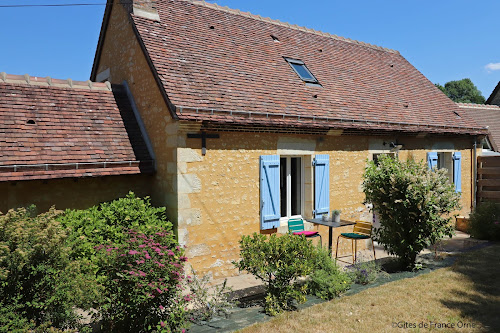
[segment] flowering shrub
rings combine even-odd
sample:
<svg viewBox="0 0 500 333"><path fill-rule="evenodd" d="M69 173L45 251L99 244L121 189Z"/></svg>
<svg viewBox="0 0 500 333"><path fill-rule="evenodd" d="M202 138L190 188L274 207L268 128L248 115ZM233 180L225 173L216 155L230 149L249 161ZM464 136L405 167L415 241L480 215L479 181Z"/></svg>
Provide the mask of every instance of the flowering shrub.
<svg viewBox="0 0 500 333"><path fill-rule="evenodd" d="M353 282L359 284L365 285L374 282L382 272L381 267L374 261L361 261L361 259L358 259L355 264L350 267L349 275L350 275Z"/></svg>
<svg viewBox="0 0 500 333"><path fill-rule="evenodd" d="M157 232L151 235L147 235L130 230L125 243L120 245L102 245L97 248L103 257L103 264L101 268L107 277L104 283L106 290L106 301L102 308L102 314L105 324L104 331L121 332L181 332L186 326L186 305L190 300L190 294L182 295L184 275L184 264L187 259L183 254L183 249L178 246L172 234L166 231Z"/></svg>
<svg viewBox="0 0 500 333"><path fill-rule="evenodd" d="M363 188L366 196L366 202L372 203L380 218L381 227L375 230L375 239L391 254L397 255L405 268L414 269L416 257L423 249L436 242L445 236L451 237L453 232L450 213L459 208L460 194L455 192L454 186L450 183L446 170L430 170L423 161L417 162L411 159L404 162L385 156L380 156L377 165L371 161L367 167L364 174Z"/></svg>
<svg viewBox="0 0 500 333"><path fill-rule="evenodd" d="M308 284L309 292L322 299L331 300L347 290L351 287L351 281L350 276L341 270L331 256L331 253L328 248L319 247L316 248L316 253L313 260L314 264L314 270L310 276L310 280Z"/></svg>
<svg viewBox="0 0 500 333"><path fill-rule="evenodd" d="M66 243L66 233L55 217L61 213L52 207L48 212L35 216L35 206L28 207L9 211L0 217L0 332L25 331L53 327L60 328L77 327L77 317L74 311L74 307L88 308L97 294L97 288L91 276L82 275L79 262L71 261L68 256L70 250Z"/></svg>
<svg viewBox="0 0 500 333"><path fill-rule="evenodd" d="M240 241L241 257L241 261L233 264L240 270L246 270L265 283L266 290L265 307L265 312L270 315L276 315L286 310L290 310L294 308L293 300L299 303L305 302L306 286L301 286L295 283L296 279L301 276L306 276L312 272L314 267L313 259L315 252L314 247L310 241L300 236L286 234L278 237L274 233L269 237L260 234L254 233L252 237L244 235Z"/></svg>
<svg viewBox="0 0 500 333"><path fill-rule="evenodd" d="M500 204L492 202L481 202L476 208L470 215L468 232L474 237L480 239L496 240L500 240Z"/></svg>

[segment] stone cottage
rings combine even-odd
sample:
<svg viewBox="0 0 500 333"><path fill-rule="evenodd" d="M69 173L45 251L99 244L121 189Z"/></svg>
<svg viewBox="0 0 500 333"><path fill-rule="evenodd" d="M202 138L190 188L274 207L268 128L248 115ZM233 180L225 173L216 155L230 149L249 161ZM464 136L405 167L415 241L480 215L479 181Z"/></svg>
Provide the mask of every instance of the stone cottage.
<svg viewBox="0 0 500 333"><path fill-rule="evenodd" d="M113 178L120 186L136 186L149 194L156 205L165 205L170 219L176 224L180 243L186 245L190 262L199 273L211 272L215 278L237 274L230 261L238 259L238 241L243 234L286 232L289 217L300 216L309 219L339 208L344 219L371 219L371 213L362 203L361 179L367 160L375 159L381 154L392 154L403 160L409 157L426 160L430 165L448 169L450 177L462 197L462 214L468 214L473 204L473 175L477 143L488 131L477 124L396 51L199 1L183 0L133 1L125 4L108 0L91 76L92 81L107 82L127 90L145 146L151 147L145 160L154 160L154 174L148 175L141 171L129 180ZM327 234L328 230L309 223L307 227Z"/></svg>

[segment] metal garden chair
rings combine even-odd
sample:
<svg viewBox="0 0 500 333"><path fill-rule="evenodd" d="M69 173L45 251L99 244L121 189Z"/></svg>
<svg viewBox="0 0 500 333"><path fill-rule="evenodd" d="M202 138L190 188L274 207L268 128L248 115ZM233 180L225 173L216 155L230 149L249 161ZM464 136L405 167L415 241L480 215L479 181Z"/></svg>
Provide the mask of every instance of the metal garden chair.
<svg viewBox="0 0 500 333"><path fill-rule="evenodd" d="M337 241L336 254L335 258L340 261L348 263L350 262L338 259L338 252L339 240L341 237L346 239L350 239L352 243L352 249L353 265L356 261L357 254L357 241L360 240L371 239L374 257L376 260L373 239L371 238L372 224L373 223L361 221L356 221L354 228L352 233L342 233L338 236ZM346 257L348 256L342 256L339 258Z"/></svg>
<svg viewBox="0 0 500 333"><path fill-rule="evenodd" d="M304 222L302 218L294 218L288 220L288 227L289 233L291 233L294 235L303 235L307 238L311 238L320 237L320 244L322 244L322 238L318 231L305 231L304 228Z"/></svg>

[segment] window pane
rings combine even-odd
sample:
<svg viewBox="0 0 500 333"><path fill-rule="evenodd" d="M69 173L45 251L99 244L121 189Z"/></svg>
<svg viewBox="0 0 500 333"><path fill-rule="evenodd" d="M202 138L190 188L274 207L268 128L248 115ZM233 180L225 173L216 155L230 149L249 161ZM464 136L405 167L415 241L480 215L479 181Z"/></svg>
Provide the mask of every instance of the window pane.
<svg viewBox="0 0 500 333"><path fill-rule="evenodd" d="M301 158L291 158L291 215L302 215L301 208Z"/></svg>
<svg viewBox="0 0 500 333"><path fill-rule="evenodd" d="M300 64L290 63L300 76L303 79L308 80L312 80L316 81L315 79L309 72L305 67L305 66Z"/></svg>
<svg viewBox="0 0 500 333"><path fill-rule="evenodd" d="M280 205L281 217L286 217L287 215L287 204L286 185L287 187L286 180L286 158L280 158Z"/></svg>

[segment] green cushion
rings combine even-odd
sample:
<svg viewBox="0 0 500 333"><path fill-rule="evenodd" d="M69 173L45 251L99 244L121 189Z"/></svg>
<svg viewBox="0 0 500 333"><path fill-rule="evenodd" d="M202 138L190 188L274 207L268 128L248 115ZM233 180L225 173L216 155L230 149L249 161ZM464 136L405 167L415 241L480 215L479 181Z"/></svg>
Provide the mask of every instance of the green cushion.
<svg viewBox="0 0 500 333"><path fill-rule="evenodd" d="M367 239L371 237L367 235L363 235L354 233L341 233L341 235L347 238L358 239Z"/></svg>

